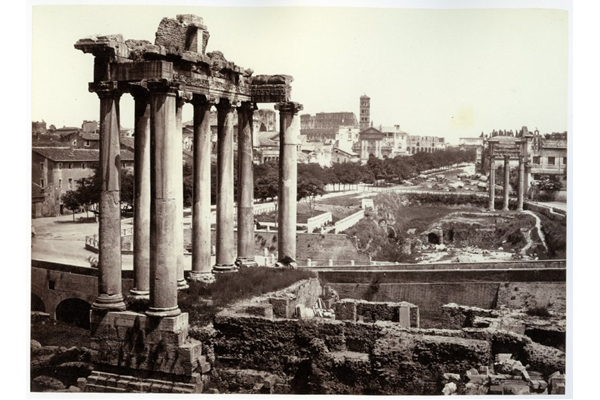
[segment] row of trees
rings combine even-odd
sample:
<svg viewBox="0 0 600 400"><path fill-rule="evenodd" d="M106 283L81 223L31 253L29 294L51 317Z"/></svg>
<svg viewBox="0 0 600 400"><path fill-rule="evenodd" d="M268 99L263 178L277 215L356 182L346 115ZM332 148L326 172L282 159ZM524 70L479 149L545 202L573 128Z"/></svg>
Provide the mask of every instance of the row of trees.
<svg viewBox="0 0 600 400"><path fill-rule="evenodd" d="M455 164L474 161L475 153L471 150L466 151L450 149L433 153L419 153L412 156L378 159L372 156L365 165L354 163L337 163L329 167L323 167L317 164L298 164L297 200L307 199L313 206L315 199L325 193L325 186L329 184L351 185L360 183L371 184L378 182L398 183L406 179L413 177L423 171ZM77 180L78 189L66 192L61 198L66 208L74 211L82 208L86 211L97 211L100 195L101 181L97 166L92 177ZM277 197L279 167L277 162L269 162L254 166L254 198L265 201ZM121 202L123 206L129 208L133 206L134 188L134 174L127 169L123 169L121 175ZM191 164L183 164L183 193L185 206L191 206L193 198L193 172ZM216 193L217 167L213 164L211 170L211 203L216 204ZM237 162L234 160L234 182L237 182ZM237 197L237 184L234 184L234 193Z"/></svg>

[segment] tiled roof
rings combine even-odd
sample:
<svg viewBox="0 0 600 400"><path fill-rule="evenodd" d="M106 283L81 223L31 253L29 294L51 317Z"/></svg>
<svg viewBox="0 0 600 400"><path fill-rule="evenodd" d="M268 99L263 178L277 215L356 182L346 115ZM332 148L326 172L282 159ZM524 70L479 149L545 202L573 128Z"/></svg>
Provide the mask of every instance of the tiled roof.
<svg viewBox="0 0 600 400"><path fill-rule="evenodd" d="M333 151L337 151L343 153L344 153L350 156L358 156L358 154L351 152L349 152L337 147L336 146L333 150Z"/></svg>
<svg viewBox="0 0 600 400"><path fill-rule="evenodd" d="M279 133L275 132L258 132L258 139L260 146L278 146L278 141L273 140L272 138L277 137Z"/></svg>
<svg viewBox="0 0 600 400"><path fill-rule="evenodd" d="M83 132L82 135L81 134L83 140L99 140L99 135L98 133L88 132Z"/></svg>
<svg viewBox="0 0 600 400"><path fill-rule="evenodd" d="M36 153L51 160L60 162L64 161L99 162L99 149L75 149L60 147L36 147L31 150ZM120 153L122 161L133 161L134 157L132 152L123 148Z"/></svg>
<svg viewBox="0 0 600 400"><path fill-rule="evenodd" d="M121 137L120 140L121 147L128 150L133 150L135 145L135 139L132 137Z"/></svg>

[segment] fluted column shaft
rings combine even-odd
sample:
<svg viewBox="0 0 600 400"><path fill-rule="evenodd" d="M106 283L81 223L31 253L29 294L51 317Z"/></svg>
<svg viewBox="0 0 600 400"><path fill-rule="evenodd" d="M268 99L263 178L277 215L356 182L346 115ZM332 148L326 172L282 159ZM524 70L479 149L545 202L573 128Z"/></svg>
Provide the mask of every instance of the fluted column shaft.
<svg viewBox="0 0 600 400"><path fill-rule="evenodd" d="M510 181L510 160L509 156L504 156L504 179L503 202L503 210L508 212L509 208L509 203Z"/></svg>
<svg viewBox="0 0 600 400"><path fill-rule="evenodd" d="M495 180L496 168L495 161L493 157L494 156L490 156L490 164L489 187L489 205L488 207L491 212L495 209Z"/></svg>
<svg viewBox="0 0 600 400"><path fill-rule="evenodd" d="M178 92L178 96L176 102L176 131L179 139L177 142L175 151L177 151L176 162L175 168L177 173L173 176L176 186L176 206L175 221L177 228L175 232L175 246L177 250L177 280L179 289L184 289L188 287L184 277L184 243L183 220L184 201L183 194L183 154L182 131L182 108L189 96L182 92Z"/></svg>
<svg viewBox="0 0 600 400"><path fill-rule="evenodd" d="M519 183L518 190L517 207L517 211L522 211L523 209L524 196L525 188L525 165L524 160L522 156L520 156L519 159Z"/></svg>

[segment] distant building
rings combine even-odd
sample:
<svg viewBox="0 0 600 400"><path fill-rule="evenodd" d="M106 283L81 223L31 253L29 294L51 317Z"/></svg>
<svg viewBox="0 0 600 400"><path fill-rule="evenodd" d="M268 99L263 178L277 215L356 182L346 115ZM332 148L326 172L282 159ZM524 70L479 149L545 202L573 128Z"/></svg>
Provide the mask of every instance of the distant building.
<svg viewBox="0 0 600 400"><path fill-rule="evenodd" d="M370 122L370 98L366 94L360 97L360 103L359 108L360 112L359 119L360 117L359 127L361 132L369 128Z"/></svg>
<svg viewBox="0 0 600 400"><path fill-rule="evenodd" d="M355 153L351 151L347 151L340 148L334 147L331 154L331 159L332 163L337 163L356 162L360 162L360 155Z"/></svg>
<svg viewBox="0 0 600 400"><path fill-rule="evenodd" d="M567 132L549 134L542 136L537 129L533 134L533 138L530 151L531 157L531 172L535 180L540 175L565 175L567 166Z"/></svg>
<svg viewBox="0 0 600 400"><path fill-rule="evenodd" d="M75 149L68 147L37 147L32 149L32 187L37 188L32 194L32 217L53 216L64 213L61 196L69 190L77 190L77 180L93 176L95 166L99 161L99 149ZM121 160L123 168L133 168L133 153L127 150L121 150Z"/></svg>
<svg viewBox="0 0 600 400"><path fill-rule="evenodd" d="M476 161L475 165L476 171L481 171L482 166L483 152L485 140L486 138L482 132L481 136L477 137L459 138L459 143L458 148L462 150L468 150L473 149L476 153Z"/></svg>
<svg viewBox="0 0 600 400"><path fill-rule="evenodd" d="M410 154L416 154L422 152L432 153L438 151L446 149L446 145L444 137L427 136L413 135L409 135L407 143L407 149Z"/></svg>
<svg viewBox="0 0 600 400"><path fill-rule="evenodd" d="M42 120L41 122L35 121L32 122L32 136L35 137L39 136L41 134L46 134L47 132L46 122Z"/></svg>

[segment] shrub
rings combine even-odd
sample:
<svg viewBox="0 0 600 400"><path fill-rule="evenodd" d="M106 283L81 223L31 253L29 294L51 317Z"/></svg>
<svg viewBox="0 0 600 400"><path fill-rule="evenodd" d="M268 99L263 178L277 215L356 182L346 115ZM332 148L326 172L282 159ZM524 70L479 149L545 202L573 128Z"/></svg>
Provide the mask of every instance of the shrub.
<svg viewBox="0 0 600 400"><path fill-rule="evenodd" d="M543 306L537 306L535 307L531 307L526 310L526 314L530 316L535 316L545 318L551 317L551 313L549 312L547 307Z"/></svg>
<svg viewBox="0 0 600 400"><path fill-rule="evenodd" d="M204 325L210 322L215 314L227 306L237 301L283 289L298 281L316 276L314 272L305 270L293 269L258 267L241 267L238 272L217 274L215 283L209 284L198 282L189 281L189 288L178 293L178 304L182 311L189 313L190 324Z"/></svg>

